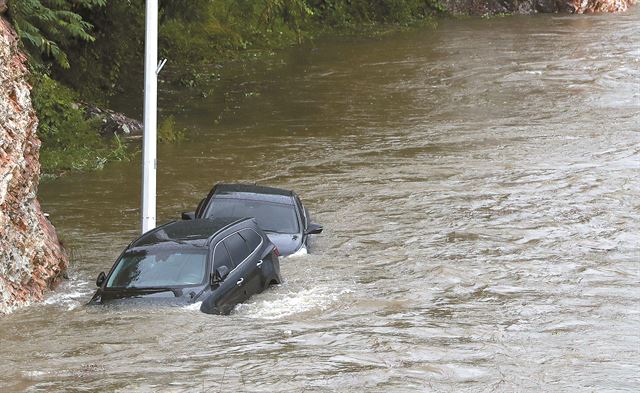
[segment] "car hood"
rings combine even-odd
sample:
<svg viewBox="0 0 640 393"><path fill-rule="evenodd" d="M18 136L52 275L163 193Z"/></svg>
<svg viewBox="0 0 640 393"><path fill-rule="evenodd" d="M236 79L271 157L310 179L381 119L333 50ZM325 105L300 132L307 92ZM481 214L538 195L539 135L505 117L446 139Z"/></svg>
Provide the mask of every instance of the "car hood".
<svg viewBox="0 0 640 393"><path fill-rule="evenodd" d="M278 249L281 256L287 256L292 254L299 250L302 245L302 236L299 234L286 234L271 232L266 232L269 239Z"/></svg>

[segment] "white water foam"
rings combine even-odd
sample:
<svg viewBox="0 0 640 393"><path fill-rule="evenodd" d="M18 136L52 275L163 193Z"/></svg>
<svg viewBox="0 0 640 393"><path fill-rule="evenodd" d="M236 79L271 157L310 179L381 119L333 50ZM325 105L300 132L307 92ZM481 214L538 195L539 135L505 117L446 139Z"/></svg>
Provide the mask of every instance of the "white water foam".
<svg viewBox="0 0 640 393"><path fill-rule="evenodd" d="M299 250L292 254L288 256L284 257L285 258L297 258L302 257L308 255L308 251L306 247L303 247L299 249Z"/></svg>
<svg viewBox="0 0 640 393"><path fill-rule="evenodd" d="M198 302L196 302L192 304L182 307L183 310L192 311L200 311L200 308L202 304L202 301Z"/></svg>
<svg viewBox="0 0 640 393"><path fill-rule="evenodd" d="M237 305L235 311L250 318L263 319L278 319L297 314L313 311L322 311L327 309L330 305L334 303L343 295L353 291L346 289L336 291L332 288L318 287L317 288L305 289L295 292L291 292L284 294L278 294L273 298L252 303Z"/></svg>
<svg viewBox="0 0 640 393"><path fill-rule="evenodd" d="M49 296L44 300L44 304L66 307L68 311L75 309L85 304L92 293L93 289L89 287L89 282L81 280L76 277L72 277L68 281L64 282Z"/></svg>

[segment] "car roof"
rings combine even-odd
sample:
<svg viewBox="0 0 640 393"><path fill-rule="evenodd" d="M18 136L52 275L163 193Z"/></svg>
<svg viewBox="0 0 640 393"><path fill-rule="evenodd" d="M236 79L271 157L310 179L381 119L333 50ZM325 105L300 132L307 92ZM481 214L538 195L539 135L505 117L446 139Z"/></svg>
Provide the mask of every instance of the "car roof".
<svg viewBox="0 0 640 393"><path fill-rule="evenodd" d="M252 219L248 218L215 218L213 219L201 219L177 221L170 222L145 233L131 244L129 248L131 248L166 245L203 247L207 246L209 239L221 232L233 224Z"/></svg>
<svg viewBox="0 0 640 393"><path fill-rule="evenodd" d="M293 204L293 191L284 189L264 186L260 186L252 184L217 184L214 188L212 198L223 198L236 199L255 200L289 204L289 205Z"/></svg>

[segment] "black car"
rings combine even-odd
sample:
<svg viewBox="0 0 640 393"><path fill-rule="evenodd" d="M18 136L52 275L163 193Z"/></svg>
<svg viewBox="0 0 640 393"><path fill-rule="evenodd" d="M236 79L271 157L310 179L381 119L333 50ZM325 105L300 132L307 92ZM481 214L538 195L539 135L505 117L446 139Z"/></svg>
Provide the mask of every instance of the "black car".
<svg viewBox="0 0 640 393"><path fill-rule="evenodd" d="M206 198L201 200L195 212L183 213L182 219L195 219L225 217L254 217L259 225L266 233L269 238L278 248L280 255L287 256L296 253L307 253L309 235L322 233L323 226L311 222L309 214L299 198L293 191L277 188L253 185L235 184L216 184Z"/></svg>
<svg viewBox="0 0 640 393"><path fill-rule="evenodd" d="M132 298L143 298L153 302L163 301L173 304L189 304L201 302L201 312L227 314L237 305L256 293L260 293L272 284L277 284L281 282L279 261L276 248L252 218L235 219L217 218L212 220L200 219L189 221L174 221L153 229L131 243L120 256L108 274L101 272L96 281L98 289L89 303L104 304Z"/></svg>

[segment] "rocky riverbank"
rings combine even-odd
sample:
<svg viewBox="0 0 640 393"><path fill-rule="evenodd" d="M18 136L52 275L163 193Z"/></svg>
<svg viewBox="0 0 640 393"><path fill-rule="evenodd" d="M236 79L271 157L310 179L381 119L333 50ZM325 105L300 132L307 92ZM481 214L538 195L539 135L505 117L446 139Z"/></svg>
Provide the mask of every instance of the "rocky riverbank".
<svg viewBox="0 0 640 393"><path fill-rule="evenodd" d="M26 80L27 70L25 65L26 57L18 50L16 33L5 19L0 16L0 313L6 313L33 301L41 300L45 291L54 286L63 275L68 263L67 255L58 240L54 228L43 213L36 197L40 173L39 154L40 142L36 134L38 120L31 104L30 87Z"/></svg>
<svg viewBox="0 0 640 393"><path fill-rule="evenodd" d="M574 13L578 14L602 12L623 12L627 10L629 6L635 4L636 0L442 0L445 9L452 14L461 15L488 15L505 13L520 14L547 13Z"/></svg>

